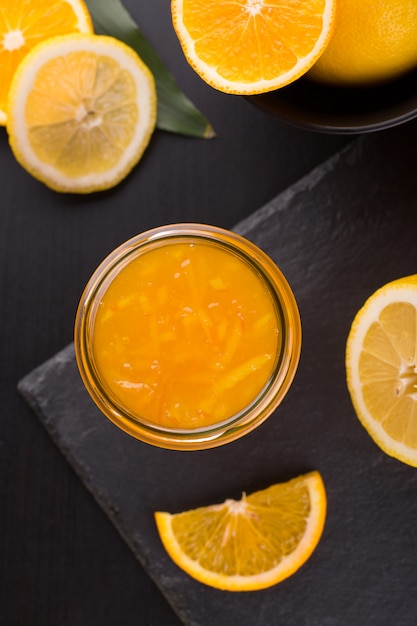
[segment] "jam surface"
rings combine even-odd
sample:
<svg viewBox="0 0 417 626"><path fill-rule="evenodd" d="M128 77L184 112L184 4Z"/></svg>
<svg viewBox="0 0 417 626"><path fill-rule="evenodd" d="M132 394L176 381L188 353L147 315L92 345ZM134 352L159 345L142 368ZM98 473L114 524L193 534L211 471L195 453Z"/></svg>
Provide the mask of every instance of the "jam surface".
<svg viewBox="0 0 417 626"><path fill-rule="evenodd" d="M168 243L142 254L123 267L102 295L95 318L93 340L94 361L99 375L117 403L142 420L168 428L195 429L222 421L241 411L261 393L274 370L281 343L281 330L273 297L268 286L259 273L246 261L220 245L208 242L194 242Z"/></svg>

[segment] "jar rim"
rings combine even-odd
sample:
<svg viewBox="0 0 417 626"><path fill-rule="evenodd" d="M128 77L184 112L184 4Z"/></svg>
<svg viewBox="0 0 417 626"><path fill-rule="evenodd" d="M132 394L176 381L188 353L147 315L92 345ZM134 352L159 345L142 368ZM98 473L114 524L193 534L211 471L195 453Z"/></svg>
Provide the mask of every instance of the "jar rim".
<svg viewBox="0 0 417 626"><path fill-rule="evenodd" d="M159 447L181 450L193 450L215 447L232 441L251 431L267 419L284 398L295 376L301 352L301 321L295 297L285 277L272 259L255 244L238 233L215 226L193 223L177 223L150 229L129 239L110 252L98 266L87 283L80 300L75 319L74 340L76 359L79 371L86 389L101 412L121 429L137 439ZM122 407L115 397L102 381L95 367L91 341L92 322L99 297L123 268L139 255L168 242L173 243L190 238L194 240L203 240L217 244L242 257L259 275L267 287L275 303L277 316L281 324L282 334L282 344L269 379L257 396L242 410L222 421L192 429L168 428L150 422Z"/></svg>

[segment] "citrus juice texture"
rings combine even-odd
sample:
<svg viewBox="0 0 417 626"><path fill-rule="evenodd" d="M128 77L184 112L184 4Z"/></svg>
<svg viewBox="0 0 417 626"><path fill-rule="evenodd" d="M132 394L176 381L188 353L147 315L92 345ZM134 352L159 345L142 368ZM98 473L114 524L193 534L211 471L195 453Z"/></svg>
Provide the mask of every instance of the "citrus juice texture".
<svg viewBox="0 0 417 626"><path fill-rule="evenodd" d="M216 423L235 415L253 401L263 390L275 368L282 340L276 306L267 284L247 262L228 250L212 243L193 240L192 242L168 243L142 254L123 267L101 297L94 322L93 351L97 369L117 403L142 420L167 428L194 429Z"/></svg>

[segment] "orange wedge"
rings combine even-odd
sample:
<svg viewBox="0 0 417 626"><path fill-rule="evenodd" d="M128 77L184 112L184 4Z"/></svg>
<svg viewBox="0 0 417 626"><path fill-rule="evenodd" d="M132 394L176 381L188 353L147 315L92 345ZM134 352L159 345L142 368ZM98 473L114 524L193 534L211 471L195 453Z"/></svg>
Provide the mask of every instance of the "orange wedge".
<svg viewBox="0 0 417 626"><path fill-rule="evenodd" d="M288 84L300 77L312 66L324 50L329 40L333 28L335 0L229 0L171 0L173 24L187 60L197 73L211 86L223 92L237 94L254 94L275 90Z"/></svg>
<svg viewBox="0 0 417 626"><path fill-rule="evenodd" d="M316 471L273 486L244 497L239 501L228 499L223 503L204 507L176 514L157 512L155 518L160 537L167 552L179 567L201 583L220 589L231 591L251 591L269 587L278 583L296 572L312 554L321 537L326 517L326 494L321 475Z"/></svg>
<svg viewBox="0 0 417 626"><path fill-rule="evenodd" d="M1 0L0 21L0 124L5 125L7 118L6 105L10 84L18 64L35 45L48 38L73 32L89 33L93 32L92 22L86 6L82 0Z"/></svg>

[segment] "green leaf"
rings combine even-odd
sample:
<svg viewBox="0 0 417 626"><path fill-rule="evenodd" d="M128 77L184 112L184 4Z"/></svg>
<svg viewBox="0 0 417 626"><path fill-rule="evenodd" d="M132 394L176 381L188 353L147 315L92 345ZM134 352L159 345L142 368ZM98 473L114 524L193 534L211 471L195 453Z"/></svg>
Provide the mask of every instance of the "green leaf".
<svg viewBox="0 0 417 626"><path fill-rule="evenodd" d="M134 49L151 71L155 79L158 101L158 107L157 124L158 128L175 133L198 137L211 138L215 136L212 126L180 89L157 53L143 35L134 20L119 0L85 0L93 21L95 33L110 35L122 41Z"/></svg>

